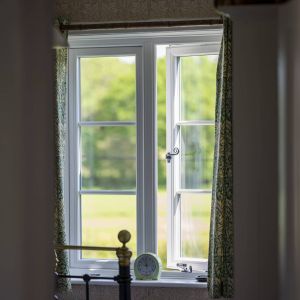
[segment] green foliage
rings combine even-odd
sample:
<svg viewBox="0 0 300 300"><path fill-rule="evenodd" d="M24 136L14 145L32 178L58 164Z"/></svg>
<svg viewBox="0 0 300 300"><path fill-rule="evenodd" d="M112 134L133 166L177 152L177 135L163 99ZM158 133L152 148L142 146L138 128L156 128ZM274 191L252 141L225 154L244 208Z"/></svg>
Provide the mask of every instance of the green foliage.
<svg viewBox="0 0 300 300"><path fill-rule="evenodd" d="M98 58L81 58L81 108L82 114L81 119L85 121L135 121L136 117L135 70L135 64L112 57L102 57ZM116 127L82 127L81 143L82 153L82 187L86 189L135 189L136 183L136 133L135 126L120 126Z"/></svg>
<svg viewBox="0 0 300 300"><path fill-rule="evenodd" d="M193 56L181 58L180 72L181 84L180 92L181 96L181 121L204 120L214 120L214 112L216 88L215 82L216 72L216 56ZM214 143L214 126L182 126L181 132L182 144L182 159L181 163L182 169L181 176L181 186L188 189L211 188L212 182L213 159Z"/></svg>
<svg viewBox="0 0 300 300"><path fill-rule="evenodd" d="M98 57L96 58L81 58L80 66L81 78L81 119L85 121L135 121L136 117L135 108L136 110L135 64L124 61L116 57Z"/></svg>
<svg viewBox="0 0 300 300"><path fill-rule="evenodd" d="M214 110L216 90L216 86L215 82L216 78L216 60L217 56L193 56L181 58L181 99L182 99L181 103L182 119L187 120L214 120L215 116L215 110Z"/></svg>
<svg viewBox="0 0 300 300"><path fill-rule="evenodd" d="M129 61L111 57L102 57L98 58L81 58L81 119L85 121L136 121L135 64ZM135 127L124 126L122 127L94 127L82 128L81 142L82 146L82 187L90 189L135 189L136 173L136 138ZM182 58L181 67L182 89L182 118L185 120L214 119L215 74L215 61L204 56ZM182 185L188 188L207 188L211 187L214 133L213 129L205 128L185 127L182 136L184 144L182 165L184 169ZM165 156L166 148L166 58L159 58L157 64L157 118L158 142L158 181L160 188L165 187L166 179Z"/></svg>

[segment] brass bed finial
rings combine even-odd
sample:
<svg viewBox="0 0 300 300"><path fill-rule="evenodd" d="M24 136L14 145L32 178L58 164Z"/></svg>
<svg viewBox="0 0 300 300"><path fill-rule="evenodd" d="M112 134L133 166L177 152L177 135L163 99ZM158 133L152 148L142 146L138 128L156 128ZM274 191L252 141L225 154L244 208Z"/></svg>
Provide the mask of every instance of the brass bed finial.
<svg viewBox="0 0 300 300"><path fill-rule="evenodd" d="M122 266L129 266L130 264L130 259L132 255L132 252L126 247L126 243L128 243L129 242L131 238L131 234L127 230L123 230L119 232L118 237L119 241L124 245L116 250L116 254L119 259L119 265Z"/></svg>

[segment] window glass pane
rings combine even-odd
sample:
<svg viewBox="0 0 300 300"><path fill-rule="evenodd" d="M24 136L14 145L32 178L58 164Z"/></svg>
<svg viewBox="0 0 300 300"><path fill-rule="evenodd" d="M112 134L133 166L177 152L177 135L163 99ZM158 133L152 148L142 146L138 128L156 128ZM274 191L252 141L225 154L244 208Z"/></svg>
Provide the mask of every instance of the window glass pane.
<svg viewBox="0 0 300 300"><path fill-rule="evenodd" d="M81 77L80 81L81 95L81 121L134 121L136 117L136 73L135 56L120 56L118 57L93 57L80 59L80 73Z"/></svg>
<svg viewBox="0 0 300 300"><path fill-rule="evenodd" d="M204 55L202 56L189 56L180 58L180 70L181 86L180 90L181 110L181 120L213 120L215 116L216 81L216 71L218 55Z"/></svg>
<svg viewBox="0 0 300 300"><path fill-rule="evenodd" d="M209 229L210 225L211 197L211 194L202 194L182 193L181 196L181 256L187 258L202 258L207 259L208 257Z"/></svg>
<svg viewBox="0 0 300 300"><path fill-rule="evenodd" d="M114 247L120 247L121 245L117 237L120 230L127 229L131 234L131 240L127 245L133 253L134 258L136 255L136 196L132 195L82 195L81 200L81 213L82 235L81 237L82 245ZM114 252L94 251L82 251L82 258L87 259L95 258L99 259L101 258L105 259L109 258L113 259L117 259Z"/></svg>
<svg viewBox="0 0 300 300"><path fill-rule="evenodd" d="M132 189L136 188L136 126L83 126L81 129L81 184L83 189L113 190Z"/></svg>
<svg viewBox="0 0 300 300"><path fill-rule="evenodd" d="M210 189L212 186L213 169L214 139L214 125L208 125L206 126L181 126L180 155L180 179L181 189Z"/></svg>

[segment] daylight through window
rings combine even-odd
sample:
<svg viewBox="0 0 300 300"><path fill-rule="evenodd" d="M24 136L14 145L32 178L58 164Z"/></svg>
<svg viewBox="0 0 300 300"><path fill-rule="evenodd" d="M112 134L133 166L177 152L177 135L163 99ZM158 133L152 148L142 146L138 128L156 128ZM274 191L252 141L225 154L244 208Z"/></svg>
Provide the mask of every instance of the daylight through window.
<svg viewBox="0 0 300 300"><path fill-rule="evenodd" d="M212 180L213 176L215 100L216 90L216 69L222 31L218 29L193 30L193 34L189 35L184 32L149 33L147 37L142 34L131 33L127 36L114 34L83 39L79 36L70 37L69 64L69 110L68 179L65 184L68 197L69 225L69 243L98 246L118 246L116 236L121 229L128 229L133 236L129 245L133 252L133 258L144 252L155 252L161 257L164 270L177 269L177 263L184 262L192 266L194 270L205 270L207 266ZM117 269L114 253L85 251L70 254L71 268L99 268L110 270Z"/></svg>

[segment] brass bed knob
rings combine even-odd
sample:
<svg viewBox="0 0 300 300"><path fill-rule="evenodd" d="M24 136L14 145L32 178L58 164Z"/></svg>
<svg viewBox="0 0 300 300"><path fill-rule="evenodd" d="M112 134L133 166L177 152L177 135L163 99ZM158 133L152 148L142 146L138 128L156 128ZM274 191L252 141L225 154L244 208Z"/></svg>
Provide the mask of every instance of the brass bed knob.
<svg viewBox="0 0 300 300"><path fill-rule="evenodd" d="M130 259L132 255L132 252L126 247L126 243L128 243L129 242L131 238L131 234L127 230L123 230L119 232L118 237L119 241L123 244L123 246L117 249L116 254L119 259L119 265L121 266L125 266L125 267L130 265Z"/></svg>
<svg viewBox="0 0 300 300"><path fill-rule="evenodd" d="M125 245L125 244L129 242L131 238L131 236L130 232L126 230L121 230L123 231L120 231L118 235L118 239L123 245L124 247Z"/></svg>

